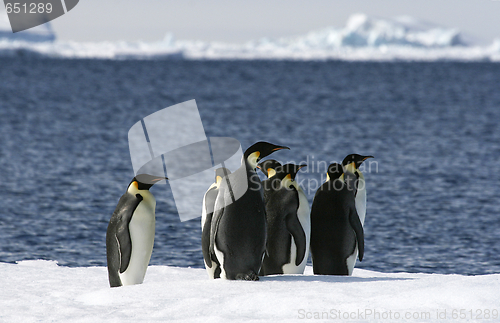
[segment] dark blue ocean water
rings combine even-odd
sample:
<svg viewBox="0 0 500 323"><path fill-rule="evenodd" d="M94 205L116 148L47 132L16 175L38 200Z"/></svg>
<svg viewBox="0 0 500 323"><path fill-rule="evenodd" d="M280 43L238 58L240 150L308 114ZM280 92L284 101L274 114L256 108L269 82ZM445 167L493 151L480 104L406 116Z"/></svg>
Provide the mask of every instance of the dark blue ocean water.
<svg viewBox="0 0 500 323"><path fill-rule="evenodd" d="M0 262L13 262L26 259L51 259L67 266L105 266L105 233L110 216L133 175L127 140L128 129L138 120L162 108L191 99L196 99L207 135L237 137L245 148L259 139L289 146L293 149L272 156L283 161L309 162L308 170L298 175L312 201L315 187L325 171L324 161L339 161L349 153L375 155L375 162L365 173L368 195L368 207L365 225L365 258L357 267L385 272L411 272L477 274L500 273L500 64L439 62L431 63L372 63L249 61L192 61L174 60L152 61L65 60L34 58L1 58L0 65ZM157 231L151 264L202 267L199 219L180 223L169 187L155 187L151 190L157 198Z"/></svg>

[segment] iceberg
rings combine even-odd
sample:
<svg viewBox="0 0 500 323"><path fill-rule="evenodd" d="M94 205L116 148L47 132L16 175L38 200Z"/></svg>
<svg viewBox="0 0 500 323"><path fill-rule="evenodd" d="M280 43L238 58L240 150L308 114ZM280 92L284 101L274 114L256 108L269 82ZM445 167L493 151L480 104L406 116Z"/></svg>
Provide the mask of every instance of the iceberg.
<svg viewBox="0 0 500 323"><path fill-rule="evenodd" d="M13 33L6 13L0 11L0 42L23 42L27 43L48 42L53 42L56 40L56 36L51 26L50 22L45 23L24 31Z"/></svg>
<svg viewBox="0 0 500 323"><path fill-rule="evenodd" d="M462 39L461 33L456 29L445 28L429 23L422 22L409 16L403 16L390 19L384 19L372 17L365 14L353 14L348 20L345 27L340 29L330 27L323 30L311 32L305 36L288 39L281 39L278 43L282 46L311 48L312 49L328 49L346 47L369 47L392 46L397 45L402 46L425 47L446 47L450 46L467 45Z"/></svg>
<svg viewBox="0 0 500 323"><path fill-rule="evenodd" d="M280 275L263 277L258 282L244 281L209 280L205 269L185 268L165 266L150 266L143 284L113 288L108 285L107 271L106 267L80 267L74 268L58 266L56 261L32 260L15 264L0 263L2 293L0 295L0 322L162 322L172 320L183 322L225 322L244 321L248 322L335 321L372 322L401 321L420 322L467 321L471 322L498 321L499 315L498 301L500 294L500 274L473 276L408 273L383 273L359 269L354 270L353 276L314 276L310 266L306 267L305 275Z"/></svg>

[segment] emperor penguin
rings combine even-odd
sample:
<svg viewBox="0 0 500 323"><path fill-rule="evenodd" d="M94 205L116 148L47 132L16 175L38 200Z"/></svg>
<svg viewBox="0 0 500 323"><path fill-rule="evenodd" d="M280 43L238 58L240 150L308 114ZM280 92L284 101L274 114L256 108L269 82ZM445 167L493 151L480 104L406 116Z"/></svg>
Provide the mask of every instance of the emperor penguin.
<svg viewBox="0 0 500 323"><path fill-rule="evenodd" d="M342 163L344 174L343 176L346 183L354 192L356 209L361 223L364 228L364 224L366 213L366 185L363 173L361 172L359 168L366 159L375 158L372 156L364 156L357 154L350 154L345 157ZM348 261L351 266L354 267L358 256L358 250L357 246L355 252L349 257Z"/></svg>
<svg viewBox="0 0 500 323"><path fill-rule="evenodd" d="M221 271L220 275L221 279L238 280L259 280L258 274L261 267L266 245L266 217L262 184L256 172L257 165L260 160L276 151L290 148L276 145L266 142L257 142L248 148L244 154L241 165L235 172L226 176L222 180L216 200L214 213L211 226L209 253L210 257L215 257L220 265ZM242 192L241 196L235 197L234 192Z"/></svg>
<svg viewBox="0 0 500 323"><path fill-rule="evenodd" d="M359 168L365 160L371 158L375 158L372 156L364 156L357 154L350 154L345 157L342 163L343 169L346 174L350 173L355 175L354 191L356 207L361 222L364 226L365 217L366 213L366 186L365 179L363 174Z"/></svg>
<svg viewBox="0 0 500 323"><path fill-rule="evenodd" d="M273 177L276 173L276 168L280 166L282 166L281 163L273 159L268 159L258 164L257 168L259 168L266 177L269 178Z"/></svg>
<svg viewBox="0 0 500 323"><path fill-rule="evenodd" d="M128 187L126 192L122 195L114 212L111 217L107 230L106 237L107 264L110 287L117 287L125 285L141 284L143 282L153 249L155 230L155 214L156 200L149 190L155 183L168 178L144 174L140 174L133 178Z"/></svg>
<svg viewBox="0 0 500 323"><path fill-rule="evenodd" d="M216 170L215 181L209 188L205 194L203 200L202 216L201 220L202 238L202 250L205 262L205 267L210 279L220 278L220 265L215 257L210 257L209 252L210 234L211 225L216 199L223 176L224 177L232 173L229 169L222 167Z"/></svg>
<svg viewBox="0 0 500 323"><path fill-rule="evenodd" d="M298 171L307 165L301 165L287 164L275 168L276 174L263 182L264 190L264 199L266 208L267 222L267 246L260 274L262 275L285 274L303 274L305 269L309 253L310 233L310 214L308 201L302 189L295 180Z"/></svg>
<svg viewBox="0 0 500 323"><path fill-rule="evenodd" d="M359 249L359 260L363 260L364 250L364 230L356 210L354 193L351 187L347 185L343 178L344 171L342 165L335 163L328 166L327 179L316 192L311 209L311 251L314 274L325 275L352 275L354 266L353 255L357 255L357 249Z"/></svg>

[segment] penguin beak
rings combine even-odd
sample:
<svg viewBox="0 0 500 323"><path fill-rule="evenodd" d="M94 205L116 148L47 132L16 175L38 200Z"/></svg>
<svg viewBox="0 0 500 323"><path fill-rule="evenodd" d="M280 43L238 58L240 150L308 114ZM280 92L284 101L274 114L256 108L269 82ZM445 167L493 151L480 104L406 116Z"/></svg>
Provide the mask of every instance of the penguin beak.
<svg viewBox="0 0 500 323"><path fill-rule="evenodd" d="M151 182L155 182L155 183L165 179L165 180L169 180L168 179L167 177L159 177L151 180L153 181Z"/></svg>
<svg viewBox="0 0 500 323"><path fill-rule="evenodd" d="M374 156L365 156L362 161L364 161L370 158L374 158Z"/></svg>
<svg viewBox="0 0 500 323"><path fill-rule="evenodd" d="M305 164L301 165L299 165L297 170L299 170L304 167L307 167L307 165Z"/></svg>
<svg viewBox="0 0 500 323"><path fill-rule="evenodd" d="M272 149L273 152L279 150L286 149L290 150L290 148L285 146L282 146Z"/></svg>

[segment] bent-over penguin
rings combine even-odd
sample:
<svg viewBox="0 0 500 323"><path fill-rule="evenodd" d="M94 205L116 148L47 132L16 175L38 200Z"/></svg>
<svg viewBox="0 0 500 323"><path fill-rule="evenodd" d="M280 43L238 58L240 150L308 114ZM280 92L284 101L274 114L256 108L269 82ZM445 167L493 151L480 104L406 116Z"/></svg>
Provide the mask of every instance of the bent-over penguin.
<svg viewBox="0 0 500 323"><path fill-rule="evenodd" d="M149 190L154 184L168 178L144 174L140 174L133 178L128 187L126 192L121 197L108 225L106 236L107 264L110 287L118 287L124 285L140 284L143 282L153 249L155 230L155 214L156 200Z"/></svg>

